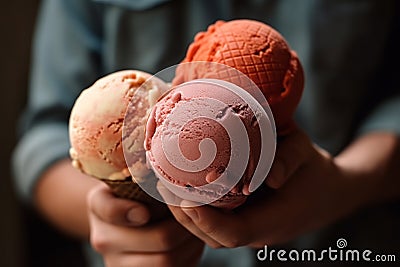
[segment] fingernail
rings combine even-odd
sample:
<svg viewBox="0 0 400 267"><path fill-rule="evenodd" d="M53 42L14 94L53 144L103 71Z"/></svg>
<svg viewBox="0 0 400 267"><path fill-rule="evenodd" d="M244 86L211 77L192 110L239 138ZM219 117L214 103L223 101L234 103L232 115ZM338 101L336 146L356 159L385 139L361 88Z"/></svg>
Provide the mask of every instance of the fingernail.
<svg viewBox="0 0 400 267"><path fill-rule="evenodd" d="M127 213L126 217L128 221L134 225L139 226L145 224L146 222L145 218L141 217L137 209L135 208L131 208Z"/></svg>
<svg viewBox="0 0 400 267"><path fill-rule="evenodd" d="M188 216L194 221L197 221L198 219L198 215L196 210L192 208L182 208L183 212Z"/></svg>

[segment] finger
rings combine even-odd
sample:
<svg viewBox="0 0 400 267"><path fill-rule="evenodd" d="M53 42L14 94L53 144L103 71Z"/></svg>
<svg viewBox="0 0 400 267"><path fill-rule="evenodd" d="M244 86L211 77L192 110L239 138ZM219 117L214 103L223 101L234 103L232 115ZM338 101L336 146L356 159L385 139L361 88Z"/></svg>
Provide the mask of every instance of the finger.
<svg viewBox="0 0 400 267"><path fill-rule="evenodd" d="M165 201L169 204L168 206L177 221L180 223L193 234L199 238L211 247L215 248L226 247L236 247L237 242L232 238L225 236L223 232L221 232L221 236L217 235L217 239L219 236L223 240L217 240L213 237L214 231L214 226L221 226L220 222L218 222L219 218L215 218L215 222L203 222L203 220L196 220L188 214L191 214L195 217L197 217L194 211L200 208L199 203L195 203L188 201L183 200L174 194L166 188L160 181L157 185L157 188L160 193ZM203 205L201 208L212 211L214 210L219 212L223 211L208 206ZM219 229L215 228L215 232ZM200 227L197 223L201 224ZM204 217L207 218L207 215ZM225 214L224 212L221 214Z"/></svg>
<svg viewBox="0 0 400 267"><path fill-rule="evenodd" d="M110 190L107 185L101 184L89 192L87 201L89 209L99 218L105 222L117 225L136 226L141 226L147 223L150 218L150 214L147 208L141 203L121 198L115 197Z"/></svg>
<svg viewBox="0 0 400 267"><path fill-rule="evenodd" d="M90 241L95 250L101 253L116 252L129 252L133 251L138 252L153 252L168 251L176 247L192 236L189 232L174 220L170 219L157 223L146 226L138 227L130 227L113 225L103 221L94 214L89 214L89 217L91 225Z"/></svg>
<svg viewBox="0 0 400 267"><path fill-rule="evenodd" d="M183 244L172 251L168 252L160 253L115 253L110 255L106 255L104 259L107 266L110 267L139 266L143 267L164 266L184 267L189 266L197 266L199 260L202 254L204 247L204 243L196 238L190 238L188 241L183 243Z"/></svg>
<svg viewBox="0 0 400 267"><path fill-rule="evenodd" d="M204 235L198 227L192 222L191 218L186 215L182 210L181 204L183 200L174 194L163 185L162 183L158 182L157 185L157 189L164 200L167 203L170 210L174 216L177 221L193 234L198 237L210 246L214 248L218 248L222 245L210 238ZM188 203L188 201L186 201L190 207L198 205L192 205L192 202Z"/></svg>
<svg viewBox="0 0 400 267"><path fill-rule="evenodd" d="M237 214L208 206L201 206L193 208L180 208L183 214L190 218L190 220L181 218L186 228L190 228L193 233L206 243L213 247L227 247L232 248L246 245L249 242L251 229L248 229L247 224L247 218L239 218ZM180 218L184 216L179 213ZM184 200L183 205L187 205Z"/></svg>
<svg viewBox="0 0 400 267"><path fill-rule="evenodd" d="M213 248L219 248L223 247L223 245L204 233L195 223L183 210L181 207L178 207L169 205L168 207L169 207L175 219L189 231L204 242L209 246Z"/></svg>
<svg viewBox="0 0 400 267"><path fill-rule="evenodd" d="M182 199L173 193L168 189L159 181L158 181L156 185L156 187L158 191L162 197L164 201L164 203L169 204L167 205L179 206L182 201Z"/></svg>
<svg viewBox="0 0 400 267"><path fill-rule="evenodd" d="M289 178L311 157L312 153L312 145L308 137L301 130L297 129L295 131L288 135L278 142L274 161L271 168L266 180L266 184L271 187L276 189L281 187L282 185L286 183Z"/></svg>
<svg viewBox="0 0 400 267"><path fill-rule="evenodd" d="M177 195L175 194L167 188L159 181L158 180L156 187L158 191L162 197L166 204L171 205L169 206L183 207L182 204L183 199ZM185 201L186 205L190 205L185 207L192 207L204 205L204 204L199 202Z"/></svg>

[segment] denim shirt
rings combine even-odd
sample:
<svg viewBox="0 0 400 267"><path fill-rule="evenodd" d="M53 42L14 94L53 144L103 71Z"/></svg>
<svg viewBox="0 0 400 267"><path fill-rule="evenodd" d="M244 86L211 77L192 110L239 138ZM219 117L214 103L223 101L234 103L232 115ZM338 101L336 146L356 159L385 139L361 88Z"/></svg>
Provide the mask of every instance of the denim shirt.
<svg viewBox="0 0 400 267"><path fill-rule="evenodd" d="M28 104L21 118L19 128L20 138L12 158L16 184L22 198L30 202L38 179L45 169L58 160L68 157L69 144L68 131L68 121L71 108L78 95L100 77L120 69L135 69L155 73L166 67L179 63L185 57L185 51L197 32L206 30L207 26L219 19L249 18L264 21L280 31L292 48L298 53L305 70L305 90L296 115L297 122L311 137L315 142L335 155L355 137L370 131L388 131L400 134L400 91L397 77L399 70L399 53L395 50L400 46L395 35L399 33L399 5L394 1L315 1L311 0L299 1L270 1L249 0L245 1L211 0L199 1L135 0L43 0L37 23L32 56Z"/></svg>

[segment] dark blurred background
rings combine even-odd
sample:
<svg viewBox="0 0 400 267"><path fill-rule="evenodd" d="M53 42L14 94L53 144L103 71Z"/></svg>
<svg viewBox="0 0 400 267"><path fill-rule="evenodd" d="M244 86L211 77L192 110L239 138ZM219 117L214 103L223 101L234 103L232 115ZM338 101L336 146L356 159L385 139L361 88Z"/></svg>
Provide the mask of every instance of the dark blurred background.
<svg viewBox="0 0 400 267"><path fill-rule="evenodd" d="M16 126L18 117L25 103L29 72L31 42L38 7L40 0L34 0L26 1L21 0L7 1L2 3L0 27L1 49L2 54L0 68L1 93L0 114L3 114L3 125L1 133L0 168L1 172L0 197L0 267L39 266L43 267L52 266L85 266L77 245L74 241L69 239L50 227L27 207L19 202L14 190L10 165L10 157L16 142Z"/></svg>

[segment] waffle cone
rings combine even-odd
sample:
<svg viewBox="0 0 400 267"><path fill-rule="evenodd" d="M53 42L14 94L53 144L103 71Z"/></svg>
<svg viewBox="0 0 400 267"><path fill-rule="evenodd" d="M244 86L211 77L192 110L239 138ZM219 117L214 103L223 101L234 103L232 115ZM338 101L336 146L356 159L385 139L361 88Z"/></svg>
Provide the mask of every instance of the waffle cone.
<svg viewBox="0 0 400 267"><path fill-rule="evenodd" d="M152 220L159 220L168 216L169 210L167 206L163 203L155 199L149 195L136 183L130 178L132 177L128 177L124 180L110 180L102 179L102 181L108 185L115 196L140 202L145 204L149 208Z"/></svg>

